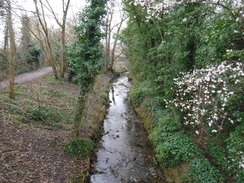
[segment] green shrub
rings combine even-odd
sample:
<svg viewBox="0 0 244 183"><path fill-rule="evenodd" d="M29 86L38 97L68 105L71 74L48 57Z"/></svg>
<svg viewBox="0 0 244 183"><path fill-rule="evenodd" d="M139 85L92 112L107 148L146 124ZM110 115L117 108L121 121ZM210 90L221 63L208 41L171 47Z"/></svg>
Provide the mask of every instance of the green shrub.
<svg viewBox="0 0 244 183"><path fill-rule="evenodd" d="M67 144L66 145L65 149L70 155L75 156L81 157L85 157L93 153L94 151L94 147L95 149L93 142L91 140L83 139L76 139L72 141Z"/></svg>
<svg viewBox="0 0 244 183"><path fill-rule="evenodd" d="M156 145L157 158L158 160L162 165L163 166L167 167L172 166L188 161L193 158L194 158L198 155L200 155L200 151L194 142L192 138L187 133L183 131L183 126L180 122L179 116L174 116L169 110L165 110L162 117L159 122L160 124L155 131L151 136L151 138Z"/></svg>
<svg viewBox="0 0 244 183"><path fill-rule="evenodd" d="M40 107L33 107L28 110L29 114L30 112L31 114L29 117L30 120L35 121L43 121L41 122L50 121L52 118L53 112L51 108L47 107L43 107L39 106Z"/></svg>
<svg viewBox="0 0 244 183"><path fill-rule="evenodd" d="M207 159L202 157L203 158L199 158L193 159L190 163L190 165L188 171L187 176L183 178L183 182L188 183L219 183L225 181L225 179L221 174L218 169L217 169L213 166L210 163Z"/></svg>
<svg viewBox="0 0 244 183"><path fill-rule="evenodd" d="M137 107L139 107L141 104L145 95L143 89L136 88L136 89L131 90L131 91L130 95L134 105Z"/></svg>
<svg viewBox="0 0 244 183"><path fill-rule="evenodd" d="M131 94L131 98L136 107L142 104L152 113L156 126L151 137L156 147L158 159L163 166L173 166L193 159L185 181L191 183L202 183L221 182L225 179L219 173L226 174L234 180L236 174L239 182L243 182L243 174L238 170L243 156L243 128L235 129L244 119L243 90L244 86L243 79L243 65L236 70L237 59L240 64L243 57L242 31L239 22L235 20L240 16L239 6L231 1L223 2L226 7L220 11L216 11L217 6L201 3L192 3L192 1L181 1L174 6L170 7L168 12L160 11L158 9L162 2L156 1L149 5L124 0L125 8L129 17L127 28L123 30L121 37L129 56L130 66L130 72L135 82ZM216 68L210 72L202 74L201 87L196 69L210 68L211 65L219 65L224 59L234 66L229 68L227 72L222 72L226 69L219 68L219 74L223 75L221 79L216 74ZM193 82L192 78L186 81L189 91L184 88L179 88L179 93L173 92L175 87L173 78L179 77L184 72L196 74L195 83L188 85ZM170 110L162 112L166 106L166 101L174 101L169 108L178 109L174 114ZM201 147L206 147L204 154L209 158L202 158L202 150L194 143L194 137ZM172 108L171 108L177 97L180 102ZM229 13L228 8L234 11L233 16ZM223 134L222 139L217 139L218 134ZM230 168L230 163L233 163L233 168ZM151 16L153 11L156 16ZM183 83L179 80L178 84ZM184 121L186 125L182 125ZM156 26L153 26L152 21Z"/></svg>
<svg viewBox="0 0 244 183"><path fill-rule="evenodd" d="M244 145L244 123L240 124L242 125L237 126L235 130L231 132L229 137L230 138L226 139L227 145L227 151L231 159L229 167L232 169L236 176L235 176L239 183L244 182L244 178L243 167L242 169L243 164L243 160L244 156L243 157ZM242 163L242 166L241 165Z"/></svg>
<svg viewBox="0 0 244 183"><path fill-rule="evenodd" d="M37 107L33 107L27 110L31 114L28 117L29 120L35 122L41 122L47 125L52 126L60 126L56 123L60 123L60 122L62 115L60 116L57 111L50 107L38 106L40 107L35 106Z"/></svg>
<svg viewBox="0 0 244 183"><path fill-rule="evenodd" d="M163 166L173 166L178 164L184 162L188 161L193 158L197 156L196 155L200 154L200 152L196 145L194 143L191 137L190 137L186 134L183 132L179 132L177 133L162 134L161 136L162 140L156 148L157 155L157 159L160 161Z"/></svg>
<svg viewBox="0 0 244 183"><path fill-rule="evenodd" d="M146 97L151 96L153 94L153 90L152 89L147 87L148 84L147 81L146 81L142 82L143 83L133 85L133 86L130 92L130 96L133 103L136 107L139 107L145 98Z"/></svg>
<svg viewBox="0 0 244 183"><path fill-rule="evenodd" d="M228 168L229 164L228 153L227 155L227 150L224 144L221 144L222 141L223 140L217 137L216 138L212 137L212 139L208 142L207 143L207 150L209 154L214 160L214 161L218 166L219 167L223 170L228 171L228 175L229 174L231 170L229 169Z"/></svg>

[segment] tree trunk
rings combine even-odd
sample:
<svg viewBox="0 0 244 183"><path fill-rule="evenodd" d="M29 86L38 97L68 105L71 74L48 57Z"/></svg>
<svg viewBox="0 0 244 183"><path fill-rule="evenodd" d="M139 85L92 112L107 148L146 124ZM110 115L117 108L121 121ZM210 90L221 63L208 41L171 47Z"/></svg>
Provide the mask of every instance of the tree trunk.
<svg viewBox="0 0 244 183"><path fill-rule="evenodd" d="M11 5L11 1L9 0L7 0L8 7L7 10L7 24L9 32L10 44L10 49L8 53L9 72L9 98L14 99L15 97L15 90L14 85L15 77L14 79L15 73L14 65L16 52L15 38L13 26L12 20Z"/></svg>
<svg viewBox="0 0 244 183"><path fill-rule="evenodd" d="M108 69L111 70L113 70L113 68L115 60L115 52L118 39L119 38L115 38L114 45L113 43L113 48L111 54L111 61L110 65ZM122 19L120 23L116 33L119 34L120 31L123 23L125 19Z"/></svg>
<svg viewBox="0 0 244 183"><path fill-rule="evenodd" d="M48 0L45 0L45 1L47 4L49 11L53 14L54 18L59 26L60 26L61 30L61 50L60 64L59 62L60 68L60 77L64 77L64 74L66 70L67 64L66 65L65 54L65 49L66 43L65 45L66 33L66 22L68 10L70 2L70 0L67 1L67 3L65 3L65 0L62 0L63 12L63 17L62 22L60 22L55 12L50 4Z"/></svg>
<svg viewBox="0 0 244 183"><path fill-rule="evenodd" d="M61 55L60 68L61 76L63 79L64 75L66 69L65 56L65 24L62 28L61 44Z"/></svg>
<svg viewBox="0 0 244 183"><path fill-rule="evenodd" d="M53 70L55 78L58 79L60 78L60 76L58 72L57 66L55 62L55 60L53 56L53 51L49 34L49 29L48 29L46 20L44 14L44 5L42 1L43 0L39 0L38 2L40 3L41 12L41 14L39 10L37 0L33 0L35 6L36 12L35 12L42 29L44 33L45 37L46 50L46 54L48 58L47 58Z"/></svg>
<svg viewBox="0 0 244 183"><path fill-rule="evenodd" d="M110 63L110 50L111 38L111 34L112 30L111 29L111 25L113 17L113 11L111 11L110 14L107 15L107 19L106 22L107 20L106 33L107 37L106 38L106 49L105 47L106 58L105 71L109 70L108 69L108 67Z"/></svg>
<svg viewBox="0 0 244 183"><path fill-rule="evenodd" d="M61 59L61 66L60 70L61 74L61 77L64 77L64 74L66 70L67 65L66 62L66 56L65 51L66 41L65 43L66 39L66 22L68 10L70 2L70 0L68 0L66 5L65 7L65 3L64 0L62 1L63 5L63 16L62 25L60 26L62 30L61 41L62 41L61 46L61 54L62 52ZM55 18L58 24L61 25L58 22L57 18Z"/></svg>
<svg viewBox="0 0 244 183"><path fill-rule="evenodd" d="M6 20L6 24L4 32L4 49L3 47L4 51L7 51L8 46L9 34L8 23Z"/></svg>

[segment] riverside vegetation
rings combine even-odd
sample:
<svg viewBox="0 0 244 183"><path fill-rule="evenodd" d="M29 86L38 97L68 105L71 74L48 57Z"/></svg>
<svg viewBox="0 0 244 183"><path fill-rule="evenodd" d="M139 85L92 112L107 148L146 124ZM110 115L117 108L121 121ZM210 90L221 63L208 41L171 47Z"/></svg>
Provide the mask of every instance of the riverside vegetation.
<svg viewBox="0 0 244 183"><path fill-rule="evenodd" d="M243 165L243 127L244 104L243 91L244 87L243 72L243 42L243 6L235 1L210 1L206 0L188 1L179 1L169 4L158 1L150 2L137 0L133 1L125 0L125 9L128 13L129 17L128 25L121 35L121 39L124 43L129 56L131 76L135 79L131 93L131 98L138 113L145 122L157 152L157 159L164 170L168 182L210 183L229 182L244 182Z"/></svg>
<svg viewBox="0 0 244 183"><path fill-rule="evenodd" d="M201 183L244 182L243 165L243 121L244 115L243 44L243 6L239 1L227 0L179 0L167 2L162 0L155 1L123 0L124 8L129 17L128 23L121 35L117 35L123 43L123 51L130 61L129 68L133 82L131 97L134 107L144 122L156 150L157 160L164 171L167 182ZM5 182L16 181L20 182L43 181L61 181L85 182L89 174L90 162L90 155L94 152L95 142L101 131L102 121L106 112L107 96L110 81L114 74L101 74L105 60L101 40L104 36L101 29L105 25L104 18L106 11L106 0L90 0L88 5L79 16L79 22L75 29L75 37L74 42L67 46L67 57L69 70L79 86L62 81L62 85L56 79L48 77L39 81L35 84L25 85L16 87L16 100L8 99L6 90L1 91L0 102L1 124L1 149L3 166L0 172L0 181ZM37 52L32 56L38 56Z"/></svg>

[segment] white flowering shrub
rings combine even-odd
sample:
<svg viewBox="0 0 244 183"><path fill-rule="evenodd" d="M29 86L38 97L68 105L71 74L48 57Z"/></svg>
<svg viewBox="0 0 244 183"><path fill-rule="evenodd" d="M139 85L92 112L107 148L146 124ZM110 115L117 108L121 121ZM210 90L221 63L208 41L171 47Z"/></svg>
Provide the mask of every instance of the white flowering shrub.
<svg viewBox="0 0 244 183"><path fill-rule="evenodd" d="M160 18L158 16L158 15L163 9L165 6L166 5L162 2L158 2L153 0L154 1L150 0L135 0L135 5L142 5L140 6L144 7L144 11L146 11L148 15L148 17L146 18L150 19L154 17Z"/></svg>
<svg viewBox="0 0 244 183"><path fill-rule="evenodd" d="M181 5L185 3L187 1L171 0L166 1L160 0L162 1L156 0L133 0L135 1L130 1L130 4L139 5L143 7L144 7L144 11L147 12L148 16L147 18L150 19L154 17L160 18L159 14L163 11L166 12L170 11L168 10L178 5ZM234 9L239 10L239 13L242 14L241 1L233 1L231 2ZM218 4L219 2L219 0L206 0L201 2L203 4ZM199 2L196 0L188 0L187 3L194 3ZM235 21L240 21L240 18L239 18ZM218 6L218 8L221 8L221 6ZM183 20L184 22L184 19Z"/></svg>
<svg viewBox="0 0 244 183"><path fill-rule="evenodd" d="M223 62L219 65L209 66L203 69L195 69L193 72L181 73L184 76L174 79L175 85L176 86L175 91L176 98L169 101L165 100L166 103L166 107L170 107L172 105L177 108L183 113L184 117L184 125L190 125L196 128L196 133L199 133L198 129L210 129L214 133L218 131L223 129L226 123L234 123L243 119L239 118L234 118L229 109L230 101L233 96L238 92L240 95L240 91L238 91L244 83L244 64L240 62L235 63Z"/></svg>

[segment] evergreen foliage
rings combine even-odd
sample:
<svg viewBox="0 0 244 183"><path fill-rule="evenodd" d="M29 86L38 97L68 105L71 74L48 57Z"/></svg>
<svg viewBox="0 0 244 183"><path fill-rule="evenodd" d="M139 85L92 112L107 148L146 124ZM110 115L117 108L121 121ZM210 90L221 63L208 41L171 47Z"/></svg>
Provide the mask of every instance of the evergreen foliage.
<svg viewBox="0 0 244 183"><path fill-rule="evenodd" d="M106 12L105 7L106 0L98 1L100 0L90 0L90 5L86 7L84 11L79 15L79 25L75 29L76 36L76 40L73 44L68 47L68 56L69 70L74 73L77 77L83 89L85 88L93 82L96 76L102 68L103 51L102 46L100 40L102 39L103 35L101 30L101 26L103 26L103 18Z"/></svg>
<svg viewBox="0 0 244 183"><path fill-rule="evenodd" d="M20 50L18 50L17 54L19 58L18 57L19 63L19 72L25 72L31 70L37 69L39 66L39 57L41 53L41 50L33 40L30 31L30 26L31 28L30 22L30 18L26 15L24 15L21 19L22 28L21 29L21 46Z"/></svg>
<svg viewBox="0 0 244 183"><path fill-rule="evenodd" d="M202 130L204 131L196 135L196 130L188 126L184 125L186 112L181 110L175 106L171 106L167 109L165 101L173 101L176 97L176 87L174 78L181 80L186 72L191 74L197 70L206 69L212 67L216 67L225 61L234 65L243 61L243 40L242 27L243 20L241 15L242 5L231 0L223 1L218 1L198 0L194 1L188 0L176 1L168 5L165 1L159 0L154 2L134 0L124 0L125 9L130 17L127 28L123 32L121 38L124 43L129 54L130 67L130 71L134 78L134 85L131 93L131 97L136 107L142 105L146 106L153 115L155 127L151 137L156 148L158 160L163 167L171 167L185 163L190 161L188 171L182 180L186 182L205 182L240 181L244 179L241 171L243 164L243 146L240 139L243 139L243 135L240 131L243 121L243 80L243 76L241 76L237 84L230 82L229 89L235 90L235 94L230 96L225 111L235 119L242 119L233 123L226 118L227 122L223 129L219 130L217 134L212 134L212 130ZM182 98L178 96L179 99L185 102L193 97L194 92L189 92ZM215 87L222 90L226 87L217 82ZM221 122L218 118L215 124L222 126ZM230 68L230 72L235 73L234 68ZM243 66L240 66L240 72L243 72ZM216 103L217 107L222 104ZM206 73L202 73L204 78Z"/></svg>
<svg viewBox="0 0 244 183"><path fill-rule="evenodd" d="M75 119L75 123L74 127L76 131L76 136L79 136L79 131L81 126L81 120L84 115L84 110L85 100L86 94L90 91L92 87L96 77L101 70L102 66L103 53L103 49L101 44L101 40L103 36L101 29L103 25L103 18L106 12L105 9L106 0L90 0L89 3L90 3L79 16L79 20L80 22L79 26L75 27L76 40L73 44L68 47L68 69L76 76L78 81L80 85L80 92L78 100L78 110Z"/></svg>

